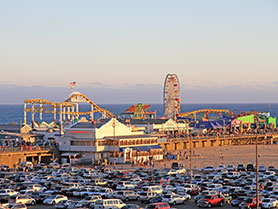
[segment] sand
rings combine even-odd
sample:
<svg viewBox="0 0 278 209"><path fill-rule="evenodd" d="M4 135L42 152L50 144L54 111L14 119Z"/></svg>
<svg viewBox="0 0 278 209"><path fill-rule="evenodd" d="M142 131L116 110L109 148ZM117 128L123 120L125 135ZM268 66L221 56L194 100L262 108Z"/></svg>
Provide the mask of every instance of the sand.
<svg viewBox="0 0 278 209"><path fill-rule="evenodd" d="M236 166L239 164L244 164L245 166L250 163L255 164L256 158L255 149L255 145L243 145L241 146L229 146L217 147L197 148L193 149L192 153L194 153L192 160L192 168L196 168L198 169L209 165L217 167L218 165L223 164L226 166L229 164L233 164ZM278 169L278 145L259 145L258 148L259 161L259 165L269 166L271 165ZM186 150L181 150L182 155L180 162L185 165L186 168L189 168L189 159L184 159L184 151L188 156L190 151ZM168 168L173 161L168 160L163 162L157 163L155 167L164 167L165 162ZM171 152L174 154L180 153L180 151ZM222 159L221 155L223 157L223 161Z"/></svg>

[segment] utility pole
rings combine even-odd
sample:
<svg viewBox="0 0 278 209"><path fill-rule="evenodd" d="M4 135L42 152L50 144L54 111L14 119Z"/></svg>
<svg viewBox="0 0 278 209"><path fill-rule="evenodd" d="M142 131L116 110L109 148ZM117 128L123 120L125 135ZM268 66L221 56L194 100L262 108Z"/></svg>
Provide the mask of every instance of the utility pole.
<svg viewBox="0 0 278 209"><path fill-rule="evenodd" d="M256 135L256 208L259 209L259 192L258 177L258 135Z"/></svg>
<svg viewBox="0 0 278 209"><path fill-rule="evenodd" d="M192 183L192 142L191 133L190 136L190 186Z"/></svg>

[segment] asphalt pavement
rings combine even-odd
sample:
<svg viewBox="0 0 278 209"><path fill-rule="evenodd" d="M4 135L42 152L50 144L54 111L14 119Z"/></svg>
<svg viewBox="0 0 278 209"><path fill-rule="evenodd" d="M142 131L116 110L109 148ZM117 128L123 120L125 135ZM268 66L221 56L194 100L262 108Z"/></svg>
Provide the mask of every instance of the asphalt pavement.
<svg viewBox="0 0 278 209"><path fill-rule="evenodd" d="M175 205L170 205L170 207L180 209L196 209L198 208L194 202L193 199L192 199L184 204ZM37 204L33 206L28 206L28 209L54 209L55 207L51 205L47 205ZM124 203L132 204L136 204L141 206L144 207L147 205L145 204L143 204L139 201L129 201ZM222 207L212 207L216 209L219 208L228 209L235 208L228 204L224 204L224 206Z"/></svg>

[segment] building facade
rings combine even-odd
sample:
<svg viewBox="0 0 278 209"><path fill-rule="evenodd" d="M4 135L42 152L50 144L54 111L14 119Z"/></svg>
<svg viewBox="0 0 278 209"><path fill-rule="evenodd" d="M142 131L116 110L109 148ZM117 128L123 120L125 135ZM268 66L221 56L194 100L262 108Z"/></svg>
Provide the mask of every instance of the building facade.
<svg viewBox="0 0 278 209"><path fill-rule="evenodd" d="M82 153L85 155L90 157L94 162L106 159L111 162L123 163L130 162L139 162L151 160L163 160L163 153L162 149L158 144L158 138L153 136L145 135L143 131L135 131L131 126L123 124L114 118L110 120L95 124L82 119L77 123L65 129L64 135L59 140L59 149L65 157L67 152L70 156L75 153Z"/></svg>

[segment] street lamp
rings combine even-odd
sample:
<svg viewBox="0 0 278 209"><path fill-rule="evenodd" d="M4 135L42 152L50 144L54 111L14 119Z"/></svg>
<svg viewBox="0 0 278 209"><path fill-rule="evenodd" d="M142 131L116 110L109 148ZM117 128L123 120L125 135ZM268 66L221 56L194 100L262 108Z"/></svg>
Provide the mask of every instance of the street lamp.
<svg viewBox="0 0 278 209"><path fill-rule="evenodd" d="M258 135L256 135L256 208L259 209L259 194L258 179Z"/></svg>

